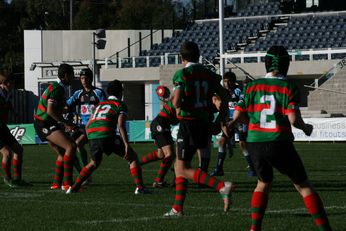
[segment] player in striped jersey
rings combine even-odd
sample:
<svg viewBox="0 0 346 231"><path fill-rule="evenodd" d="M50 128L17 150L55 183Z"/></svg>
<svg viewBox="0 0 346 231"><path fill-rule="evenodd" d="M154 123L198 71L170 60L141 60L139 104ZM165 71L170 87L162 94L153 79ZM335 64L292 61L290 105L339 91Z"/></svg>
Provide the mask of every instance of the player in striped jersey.
<svg viewBox="0 0 346 231"><path fill-rule="evenodd" d="M177 71L173 78L173 83L175 87L173 99L172 101L177 113L177 117L180 123L177 138L177 157L175 165L176 181L176 192L175 201L170 211L164 214L164 216L183 216L183 206L186 194L188 179L192 180L198 184L205 184L219 192L224 201L224 212L228 211L230 204L230 194L233 188L232 182L224 182L210 176L205 172L200 169L192 169L191 162L193 156L198 149L206 149L211 135L211 125L210 120L212 112L210 109L212 102L212 96L216 93L221 97L222 105L220 115L221 122L225 123L227 112L227 106L225 103L226 96L223 88L220 84L220 77L202 65L198 63L200 52L197 44L193 42L186 42L181 45L180 52L184 68Z"/></svg>
<svg viewBox="0 0 346 231"><path fill-rule="evenodd" d="M312 186L308 179L304 166L293 144L294 137L291 130L291 125L302 130L307 136L311 135L313 128L311 124L305 124L301 116L299 108L299 93L297 87L291 82L286 79L289 65L289 55L285 48L281 46L273 46L268 51L265 57L265 64L267 72L265 77L248 83L244 90L244 100L237 105L236 110L232 124L239 119L249 120L247 143L258 177L258 182L252 196L252 224L250 230L253 231L261 230L261 226L268 200L268 195L271 189L273 180L273 167L290 178L298 192L302 196L307 209L314 219L315 223L319 230L330 231L331 229L323 204L319 196Z"/></svg>
<svg viewBox="0 0 346 231"><path fill-rule="evenodd" d="M36 132L42 141L47 141L50 146L58 155L56 162L56 166L53 184L50 186L53 190L61 188L66 191L72 184L72 172L76 149L76 145L72 138L64 131L70 131L75 129L76 127L73 123L63 118L64 109L66 106L65 92L64 87L70 85L74 77L74 71L72 66L67 64L61 64L58 69L58 77L60 81L51 83L41 96L34 118L34 125Z"/></svg>
<svg viewBox="0 0 346 231"><path fill-rule="evenodd" d="M175 158L174 147L174 142L171 133L171 125L177 125L178 122L175 109L171 101L169 88L161 85L157 87L156 92L160 99L164 104L162 109L159 114L155 117L151 123L150 128L152 138L154 139L157 146L159 150L151 152L146 155L141 157L140 162L141 165L154 161L161 160L160 165L157 176L154 180L153 187L157 188L161 188L165 185L164 178L172 164Z"/></svg>
<svg viewBox="0 0 346 231"><path fill-rule="evenodd" d="M87 152L84 146L87 142L87 137L85 133L85 127L95 106L101 101L105 100L106 98L105 92L103 90L92 85L93 79L93 75L92 71L88 68L83 68L80 72L80 80L82 85L82 89L75 91L71 97L67 100L67 104L71 111L77 111L77 122L78 128L71 134L75 141L77 145L77 156L83 168L88 162ZM76 166L79 173L82 169L77 162Z"/></svg>
<svg viewBox="0 0 346 231"><path fill-rule="evenodd" d="M11 133L9 129L6 125L9 119L9 113L12 108L12 105L10 101L10 95L14 85L14 80L13 76L7 73L3 70L0 70L0 152L2 155L2 168L4 172L4 183L10 187L13 188L20 186L31 186L31 184L23 180L22 179L23 148ZM13 179L11 173L11 162L12 162L14 174Z"/></svg>
<svg viewBox="0 0 346 231"><path fill-rule="evenodd" d="M89 140L91 155L91 161L81 170L80 175L76 178L75 183L66 193L68 194L78 192L83 182L98 168L102 161L103 153L107 155L114 153L125 159L129 163L130 171L136 185L135 194L144 194L148 193L147 189L144 186L142 178L142 171L138 161L138 158L136 153L129 144L126 128L127 106L121 99L123 94L123 90L121 82L117 80L112 80L107 87L107 92L109 96L107 100L101 102L96 106L93 114L90 118L86 126L87 135ZM118 128L120 133L120 137L116 136L115 129Z"/></svg>

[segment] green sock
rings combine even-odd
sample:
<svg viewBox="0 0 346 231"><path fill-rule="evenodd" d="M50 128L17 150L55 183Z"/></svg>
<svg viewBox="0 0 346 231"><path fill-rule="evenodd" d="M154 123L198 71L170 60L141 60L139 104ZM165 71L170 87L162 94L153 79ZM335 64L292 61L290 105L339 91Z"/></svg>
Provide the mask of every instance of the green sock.
<svg viewBox="0 0 346 231"><path fill-rule="evenodd" d="M77 154L79 157L80 165L84 167L88 164L88 159L87 150L84 148L79 148L79 150Z"/></svg>

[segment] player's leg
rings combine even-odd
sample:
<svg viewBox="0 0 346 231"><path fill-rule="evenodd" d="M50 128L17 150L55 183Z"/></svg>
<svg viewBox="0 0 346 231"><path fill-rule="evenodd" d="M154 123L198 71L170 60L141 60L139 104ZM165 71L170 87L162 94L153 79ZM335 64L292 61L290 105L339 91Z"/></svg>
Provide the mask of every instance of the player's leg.
<svg viewBox="0 0 346 231"><path fill-rule="evenodd" d="M163 157L162 161L160 162L160 166L158 172L157 171L157 176L154 180L153 187L157 187L159 188L164 186L164 179L168 171L171 167L175 158L174 149L174 147L172 143L171 145L167 145L160 148L159 147L159 151L162 151Z"/></svg>
<svg viewBox="0 0 346 231"><path fill-rule="evenodd" d="M63 157L64 175L63 182L62 186L64 190L66 190L72 185L73 163L75 159L76 146L75 142L62 131L60 130L54 130L47 136L47 140L49 141L55 145L65 150L64 156Z"/></svg>
<svg viewBox="0 0 346 231"><path fill-rule="evenodd" d="M0 151L2 155L2 166L4 177L4 183L10 187L15 187L12 183L11 166L11 152L10 148L6 145L1 147Z"/></svg>
<svg viewBox="0 0 346 231"><path fill-rule="evenodd" d="M146 164L162 159L164 156L162 150L158 149L159 150L154 150L149 152L145 155L141 156L141 158L139 160L139 164L142 165Z"/></svg>
<svg viewBox="0 0 346 231"><path fill-rule="evenodd" d="M11 146L11 148L13 152L13 158L12 162L14 174L13 172L13 184L15 184L17 186L32 186L32 184L27 182L22 179L22 175L23 157L23 148L15 139L15 141Z"/></svg>
<svg viewBox="0 0 346 231"><path fill-rule="evenodd" d="M87 142L87 137L85 133L81 132L80 131L80 136L78 136L78 137L75 141L77 145L77 150L76 155L80 160L80 165L84 167L85 166L88 164L88 155L87 151L84 147Z"/></svg>
<svg viewBox="0 0 346 231"><path fill-rule="evenodd" d="M239 144L240 148L247 163L248 171L247 175L250 176L257 176L256 172L255 171L251 157L246 146L246 141L240 138L241 136L240 134L239 136Z"/></svg>
<svg viewBox="0 0 346 231"><path fill-rule="evenodd" d="M273 154L272 147L270 143L248 143L247 147L251 156L255 169L258 175L258 182L256 187L252 195L251 206L251 215L252 221L250 231L256 231L261 230L261 227L263 219L268 202L268 195L271 189L273 178L273 168L271 164L267 161Z"/></svg>
<svg viewBox="0 0 346 231"><path fill-rule="evenodd" d="M272 183L270 182L266 183L260 180L259 179L256 187L252 195L251 204L251 219L252 219L250 231L260 231L261 229L263 219L268 202L268 196L271 189L271 187Z"/></svg>
<svg viewBox="0 0 346 231"><path fill-rule="evenodd" d="M223 134L219 140L218 143L219 144L218 151L218 155L216 165L214 169L210 174L212 176L222 176L224 175L223 166L224 161L226 157L226 146L228 138Z"/></svg>
<svg viewBox="0 0 346 231"><path fill-rule="evenodd" d="M303 198L306 207L309 213L313 218L316 225L319 229L324 231L328 231L332 230L329 223L327 215L325 211L323 203L318 194L314 189L308 179L306 171L302 162L292 143L290 143L285 146L281 145L281 148L286 150L279 154L284 154L283 159L284 163L279 170L282 173L287 175L292 181L295 187L300 194Z"/></svg>
<svg viewBox="0 0 346 231"><path fill-rule="evenodd" d="M85 166L84 166L75 180L75 182L66 192L66 194L74 193L79 191L83 184L87 179L91 177L92 173L99 167L102 161L103 157L104 147L110 147L114 146L114 144L108 142L103 139L94 139L89 141L91 155L91 159L89 163Z"/></svg>
<svg viewBox="0 0 346 231"><path fill-rule="evenodd" d="M208 172L209 162L210 164L211 148L211 138L208 143L208 147L207 148L199 149L197 151L198 156L199 154L200 162L199 167L202 171L207 172Z"/></svg>
<svg viewBox="0 0 346 231"><path fill-rule="evenodd" d="M55 151L57 155L57 158L55 162L55 172L53 178L53 182L50 188L53 190L60 189L62 184L64 173L64 163L63 159L65 151L65 150L59 147L53 143L49 141L48 140L48 144L51 148L51 149Z"/></svg>
<svg viewBox="0 0 346 231"><path fill-rule="evenodd" d="M302 197L306 207L309 213L312 217L313 218L316 225L321 231L330 231L332 230L322 201L319 195L313 188L309 181L308 180L306 181L298 184L294 184L295 187Z"/></svg>

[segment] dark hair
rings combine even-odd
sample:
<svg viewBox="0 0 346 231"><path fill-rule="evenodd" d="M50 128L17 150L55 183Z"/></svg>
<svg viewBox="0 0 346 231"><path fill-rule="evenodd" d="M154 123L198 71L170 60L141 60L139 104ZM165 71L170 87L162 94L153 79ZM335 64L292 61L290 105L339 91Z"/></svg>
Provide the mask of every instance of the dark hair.
<svg viewBox="0 0 346 231"><path fill-rule="evenodd" d="M235 73L234 73L230 71L225 73L224 74L223 79L228 79L232 82L236 82L236 77Z"/></svg>
<svg viewBox="0 0 346 231"><path fill-rule="evenodd" d="M167 100L170 96L170 92L169 88L165 87L167 86L159 85L156 89L156 93L162 101L163 100Z"/></svg>
<svg viewBox="0 0 346 231"><path fill-rule="evenodd" d="M122 93L123 89L122 84L119 80L114 80L110 82L109 82L107 87L107 91L108 95L111 95L116 96L120 94L118 93Z"/></svg>
<svg viewBox="0 0 346 231"><path fill-rule="evenodd" d="M200 52L197 44L193 42L189 41L183 43L180 49L180 53L183 59L188 61L191 62L198 62L200 56Z"/></svg>
<svg viewBox="0 0 346 231"><path fill-rule="evenodd" d="M88 78L91 84L93 81L93 71L92 73L91 69L87 68L83 68L80 72L80 77L83 76L89 77Z"/></svg>
<svg viewBox="0 0 346 231"><path fill-rule="evenodd" d="M68 64L64 63L60 65L58 69L58 78L60 79L64 77L66 73L67 74L72 74L74 71L72 66Z"/></svg>
<svg viewBox="0 0 346 231"><path fill-rule="evenodd" d="M279 73L285 76L287 74L289 66L290 58L289 60L289 55L285 47L281 46L272 46L268 51L265 57L265 63L266 71L269 72L277 71Z"/></svg>

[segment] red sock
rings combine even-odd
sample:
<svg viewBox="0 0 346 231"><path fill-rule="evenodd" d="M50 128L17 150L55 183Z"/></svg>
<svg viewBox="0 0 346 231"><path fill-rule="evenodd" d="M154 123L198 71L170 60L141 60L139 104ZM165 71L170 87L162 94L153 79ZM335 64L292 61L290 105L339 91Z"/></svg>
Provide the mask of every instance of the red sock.
<svg viewBox="0 0 346 231"><path fill-rule="evenodd" d="M74 189L78 189L80 188L82 183L87 179L89 178L89 177L93 172L96 168L93 166L89 167L91 168L83 167L83 168L80 172L79 176L76 178L75 183L73 186Z"/></svg>
<svg viewBox="0 0 346 231"><path fill-rule="evenodd" d="M14 174L14 178L17 179L21 179L22 177L22 160L14 159L13 158L12 166L13 164Z"/></svg>
<svg viewBox="0 0 346 231"><path fill-rule="evenodd" d="M169 169L172 165L173 161L172 158L169 157L164 159L160 162L160 167L157 173L158 174L154 181L157 182L163 182L163 180Z"/></svg>
<svg viewBox="0 0 346 231"><path fill-rule="evenodd" d="M193 178L194 183L206 185L210 187L216 189L214 190L218 191L225 186L224 182L219 180L215 177L213 177L209 176L206 172L204 172L200 169L196 169L194 173L194 180Z"/></svg>
<svg viewBox="0 0 346 231"><path fill-rule="evenodd" d="M252 224L250 230L253 231L257 231L261 230L262 221L263 219L267 204L268 200L268 195L262 192L253 192L251 204L252 210L252 215L251 213L252 220Z"/></svg>
<svg viewBox="0 0 346 231"><path fill-rule="evenodd" d="M55 172L54 176L53 183L59 186L61 185L64 172L64 170L63 161L57 160L56 159L55 166Z"/></svg>
<svg viewBox="0 0 346 231"><path fill-rule="evenodd" d="M72 180L73 164L73 159L65 154L64 157L64 162L63 166L64 170L64 178L63 185L72 185Z"/></svg>
<svg viewBox="0 0 346 231"><path fill-rule="evenodd" d="M188 181L186 178L179 176L180 177L176 177L176 192L175 199L174 203L172 207L178 212L182 211L183 209L183 205L185 200L187 189Z"/></svg>
<svg viewBox="0 0 346 231"><path fill-rule="evenodd" d="M133 167L131 168L130 166L130 173L133 178L134 178L134 182L138 188L143 188L142 171L141 167L139 166L135 166L137 167Z"/></svg>
<svg viewBox="0 0 346 231"><path fill-rule="evenodd" d="M4 177L8 179L11 179L11 163L9 159L7 162L8 163L2 162L2 168L4 172Z"/></svg>
<svg viewBox="0 0 346 231"><path fill-rule="evenodd" d="M160 159L157 154L159 153L155 150L156 151L150 152L146 155L142 156L140 160L140 165L142 165L155 161Z"/></svg>
<svg viewBox="0 0 346 231"><path fill-rule="evenodd" d="M323 204L318 194L316 193L310 195L303 198L305 205L308 210L309 214L313 217L314 221L317 226L322 231L330 231L332 230L329 223Z"/></svg>

